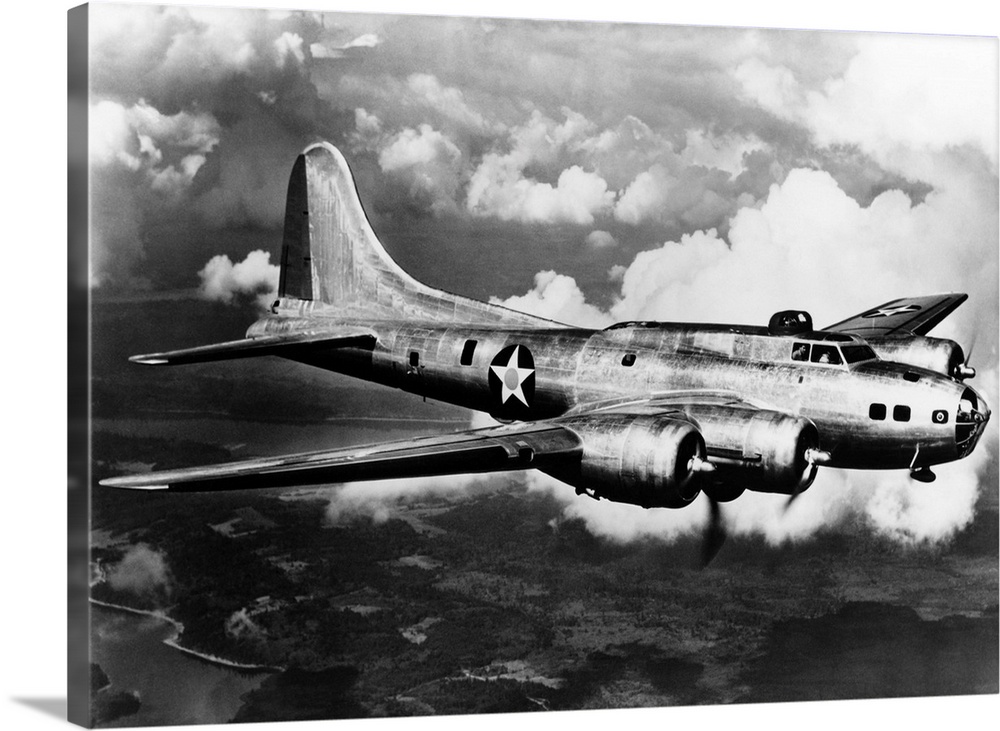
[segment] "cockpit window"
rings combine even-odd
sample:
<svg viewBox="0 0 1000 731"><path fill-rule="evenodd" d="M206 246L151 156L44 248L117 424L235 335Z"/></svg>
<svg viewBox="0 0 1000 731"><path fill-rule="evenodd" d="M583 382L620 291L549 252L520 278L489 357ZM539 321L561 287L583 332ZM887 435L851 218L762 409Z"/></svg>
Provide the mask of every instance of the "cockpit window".
<svg viewBox="0 0 1000 731"><path fill-rule="evenodd" d="M791 360L805 362L809 359L810 346L806 343L796 342L793 346L791 356Z"/></svg>
<svg viewBox="0 0 1000 731"><path fill-rule="evenodd" d="M825 364L838 365L842 363L841 357L837 347L833 346L819 344L815 344L812 349L811 362Z"/></svg>
<svg viewBox="0 0 1000 731"><path fill-rule="evenodd" d="M873 350L868 345L846 345L841 348L844 359L849 365L857 362L875 359L877 357Z"/></svg>

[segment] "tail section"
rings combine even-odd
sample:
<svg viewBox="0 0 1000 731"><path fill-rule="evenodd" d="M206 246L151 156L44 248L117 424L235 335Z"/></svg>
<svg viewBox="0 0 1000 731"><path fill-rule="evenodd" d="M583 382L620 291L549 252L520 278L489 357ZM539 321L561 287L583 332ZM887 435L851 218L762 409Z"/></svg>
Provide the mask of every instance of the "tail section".
<svg viewBox="0 0 1000 731"><path fill-rule="evenodd" d="M292 306L299 311L304 304L313 314L328 313L338 317L362 317L401 318L437 322L465 322L471 324L505 324L542 327L559 326L553 322L431 288L415 280L396 264L382 246L371 227L362 205L349 167L343 155L329 143L318 143L307 148L295 161L288 187L279 287L282 308Z"/></svg>

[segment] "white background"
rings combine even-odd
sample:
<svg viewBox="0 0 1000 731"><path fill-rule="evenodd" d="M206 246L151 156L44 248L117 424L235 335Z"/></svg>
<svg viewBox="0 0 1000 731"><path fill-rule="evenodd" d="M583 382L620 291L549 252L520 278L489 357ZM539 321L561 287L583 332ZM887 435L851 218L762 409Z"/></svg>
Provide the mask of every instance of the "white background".
<svg viewBox="0 0 1000 731"><path fill-rule="evenodd" d="M47 0L8 5L4 15L2 107L2 214L7 225L3 239L3 350L2 453L6 476L0 483L4 493L2 622L0 626L0 729L50 729L65 725L66 671L65 343L66 73L66 11L74 4ZM998 35L998 9L984 0L951 0L935 3L880 3L851 0L793 4L771 0L709 1L686 3L621 0L571 3L560 0L488 0L472 5L454 0L392 1L277 0L253 4L287 8L615 20L687 24ZM985 697L665 709L431 719L338 721L337 729L451 730L469 726L496 730L514 724L540 729L562 723L590 729L618 723L638 727L753 728L761 724L779 728L801 724L818 731L853 724L861 728L929 729L994 723L1000 715L1000 697ZM334 723L242 725L245 730L329 727ZM217 0L209 4L239 6L243 3Z"/></svg>

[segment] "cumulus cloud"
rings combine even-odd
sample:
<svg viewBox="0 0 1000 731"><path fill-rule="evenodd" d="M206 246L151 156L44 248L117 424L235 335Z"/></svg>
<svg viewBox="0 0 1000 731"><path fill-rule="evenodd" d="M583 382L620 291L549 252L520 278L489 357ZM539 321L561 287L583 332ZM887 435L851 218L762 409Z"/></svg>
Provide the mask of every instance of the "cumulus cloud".
<svg viewBox="0 0 1000 731"><path fill-rule="evenodd" d="M680 168L675 175L663 165L656 163L648 170L638 175L620 196L614 207L614 217L621 222L636 225L648 222L677 225L697 229L723 222L734 210L735 202L729 174L720 170L711 170L698 166Z"/></svg>
<svg viewBox="0 0 1000 731"><path fill-rule="evenodd" d="M461 90L457 88L444 86L434 75L424 73L410 74L407 80L407 87L417 100L431 107L460 125L473 130L488 130L491 126L480 113L475 110L467 103Z"/></svg>
<svg viewBox="0 0 1000 731"><path fill-rule="evenodd" d="M379 164L382 169L406 185L411 198L418 201L435 213L451 212L457 209L456 199L461 181L462 154L456 145L440 132L425 124L416 129L405 129L390 138L384 145L379 155ZM369 131L378 129L377 120L362 115L359 120Z"/></svg>
<svg viewBox="0 0 1000 731"><path fill-rule="evenodd" d="M984 195L971 201L967 180L957 175L952 189L940 190L916 206L900 191L886 191L865 208L844 193L827 172L793 169L782 185L774 185L760 208L742 208L733 219L728 242L714 230L699 231L640 254L621 273L621 293L607 314L587 303L573 279L550 271L538 273L533 291L504 301L507 306L565 321L599 326L611 320L644 319L762 324L778 309L799 308L811 310L818 328L893 297L960 289L971 284L979 293L995 291L997 251L983 243L996 240L996 218L982 213L996 208ZM971 521L984 468L996 458L990 439L997 429L993 423L974 457L939 468L939 480L932 485L915 484L904 471L887 472L822 470L814 486L785 513L783 497L748 493L725 508L734 532L760 534L775 543L807 537L820 529L859 519L881 533L901 542L945 540ZM567 515L583 518L594 533L626 540L643 536L671 537L702 528L707 512L696 505L682 511L643 511L639 508L572 500L566 506ZM970 320L988 342L987 352L995 353L997 318L994 298L982 297L967 304L966 318L956 314L932 334L948 336L972 331L955 323ZM956 230L964 230L981 261L978 269L950 246ZM997 403L995 368L987 367L976 382L992 404ZM860 276L858 272L879 272L877 277ZM564 494L543 479L556 496Z"/></svg>
<svg viewBox="0 0 1000 731"><path fill-rule="evenodd" d="M742 208L732 220L728 243L713 230L697 232L638 255L625 272L621 295L612 312L622 319L646 318L732 321L734 316L750 322L765 322L772 311L789 307L811 309L819 326L882 301L919 292L949 291L967 285L979 275L951 245L955 230L965 229L980 242L995 234L995 224L979 215L975 231L969 230L967 198L943 190L916 206L900 191L886 191L865 208L846 195L827 172L794 169L782 185L775 185L760 208ZM858 277L858 271L878 271L877 278ZM720 293L739 291L740 298L724 297ZM995 271L996 251L991 256Z"/></svg>
<svg viewBox="0 0 1000 731"><path fill-rule="evenodd" d="M721 170L734 177L745 170L744 157L754 151L763 149L767 146L753 134L746 136L737 134L718 136L701 129L690 129L686 131L686 142L680 157L685 164Z"/></svg>
<svg viewBox="0 0 1000 731"><path fill-rule="evenodd" d="M280 270L278 266L270 264L270 254L261 250L257 250L248 254L244 260L235 264L225 255L214 256L198 273L201 280L199 292L206 299L224 302L228 304L254 298L259 308L265 310L273 300L277 289Z"/></svg>
<svg viewBox="0 0 1000 731"><path fill-rule="evenodd" d="M474 215L495 217L505 221L592 224L596 216L609 212L616 196L600 175L577 164L568 164L593 130L593 124L581 115L564 108L565 122L559 123L535 111L527 121L510 131L507 153L492 152L485 155L471 176L466 193L466 209ZM555 177L555 185L525 172L530 168Z"/></svg>
<svg viewBox="0 0 1000 731"><path fill-rule="evenodd" d="M608 249L618 246L618 242L611 233L601 230L594 230L585 237L585 244L594 249Z"/></svg>
<svg viewBox="0 0 1000 731"><path fill-rule="evenodd" d="M303 63L305 59L305 53L303 49L303 39L297 34L285 31L273 42L279 65L283 66L293 59L298 63Z"/></svg>
<svg viewBox="0 0 1000 731"><path fill-rule="evenodd" d="M946 541L971 523L980 489L980 475L988 462L997 458L990 445L983 445L966 461L935 467L939 479L933 484L916 483L905 471L873 472L821 469L814 484L788 507L786 496L749 492L721 507L727 529L732 535L761 536L773 545L806 540L821 530L861 524L893 541L906 545ZM619 542L651 538L670 542L682 536L702 534L709 522L708 499L701 495L689 506L675 510L647 510L632 505L579 498L565 485L540 473L532 473L527 482L532 489L547 492L564 504L564 517L582 519L592 533Z"/></svg>
<svg viewBox="0 0 1000 731"><path fill-rule="evenodd" d="M473 175L469 185L466 204L469 211L476 215L497 217L503 220L533 223L558 223L563 222L585 225L593 224L596 215L601 215L611 208L615 195L600 176L574 165L560 173L555 186L525 177L509 158L491 154L486 156Z"/></svg>
<svg viewBox="0 0 1000 731"><path fill-rule="evenodd" d="M329 501L326 511L326 519L330 524L335 525L361 518L368 518L380 524L398 515L400 507L431 499L459 499L468 495L473 489L487 481L506 479L501 476L487 476L472 474L461 474L432 477L382 480L340 485L326 490Z"/></svg>
<svg viewBox="0 0 1000 731"><path fill-rule="evenodd" d="M953 146L970 145L982 151L991 161L995 173L997 164L997 144L995 106L997 83L997 48L993 39L901 34L873 34L856 37L858 51L842 76L828 80L819 91L805 87L788 67L772 66L760 59L747 59L736 68L735 75L746 95L776 115L801 122L815 134L818 143L826 145L839 142L857 144L885 164L893 165L899 147L941 151Z"/></svg>
<svg viewBox="0 0 1000 731"><path fill-rule="evenodd" d="M165 556L146 544L138 544L128 550L120 561L108 569L105 580L117 590L143 595L147 595L169 590L171 579L170 571Z"/></svg>
<svg viewBox="0 0 1000 731"><path fill-rule="evenodd" d="M189 184L208 153L219 143L220 125L211 114L182 111L172 115L164 114L141 98L137 103L128 107L110 100L99 101L91 108L89 129L91 162L98 167L117 163L131 170L145 170L153 182L164 173L179 178L178 183Z"/></svg>
<svg viewBox="0 0 1000 731"><path fill-rule="evenodd" d="M572 278L552 271L536 273L534 288L525 294L501 300L492 297L493 303L555 321L578 326L600 328L612 323L611 317L600 309L585 302L583 293Z"/></svg>

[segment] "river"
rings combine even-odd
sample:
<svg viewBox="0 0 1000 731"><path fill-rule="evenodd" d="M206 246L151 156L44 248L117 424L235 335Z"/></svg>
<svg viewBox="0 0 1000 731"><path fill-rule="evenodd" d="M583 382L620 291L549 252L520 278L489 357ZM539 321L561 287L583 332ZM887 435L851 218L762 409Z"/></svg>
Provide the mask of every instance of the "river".
<svg viewBox="0 0 1000 731"><path fill-rule="evenodd" d="M269 673L242 671L211 663L186 654L163 643L176 635L176 628L170 622L153 617L92 605L92 661L100 665L111 681L111 691L138 691L142 706L137 713L100 725L105 728L205 723L226 723L232 719L242 704L241 695L259 687Z"/></svg>

